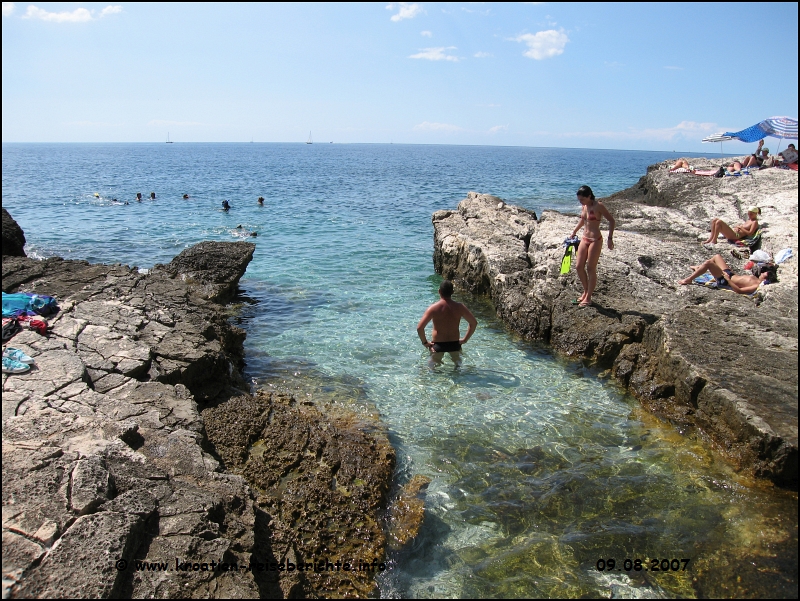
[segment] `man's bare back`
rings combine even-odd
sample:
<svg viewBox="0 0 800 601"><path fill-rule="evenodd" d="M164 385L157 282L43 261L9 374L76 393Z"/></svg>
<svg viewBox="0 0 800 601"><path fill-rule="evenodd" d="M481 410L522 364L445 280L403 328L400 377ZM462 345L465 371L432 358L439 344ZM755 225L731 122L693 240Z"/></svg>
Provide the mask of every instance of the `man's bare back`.
<svg viewBox="0 0 800 601"><path fill-rule="evenodd" d="M436 364L440 364L444 353L448 352L456 365L460 365L460 356L461 346L467 342L474 332L477 326L477 320L466 306L451 299L453 288L451 283L445 279L440 287L440 299L426 310L417 326L418 335L424 346L429 349L432 355L431 359ZM430 343L426 338L425 329L429 321L433 321L432 339ZM462 318L468 322L468 329L463 339L460 335L460 322Z"/></svg>

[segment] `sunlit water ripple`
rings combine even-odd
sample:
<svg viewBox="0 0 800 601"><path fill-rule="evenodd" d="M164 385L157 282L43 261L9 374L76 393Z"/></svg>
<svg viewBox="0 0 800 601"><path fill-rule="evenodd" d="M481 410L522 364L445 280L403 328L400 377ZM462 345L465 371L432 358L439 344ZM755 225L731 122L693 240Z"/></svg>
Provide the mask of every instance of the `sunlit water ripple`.
<svg viewBox="0 0 800 601"><path fill-rule="evenodd" d="M379 580L384 597L569 597L635 593L637 586L656 596L725 595L725 579L737 572L751 595L783 595L797 588L797 496L751 482L716 459L700 439L655 419L596 370L554 356L546 347L518 340L499 323L486 300L463 297L475 310L481 326L466 348L464 368L430 371L415 332L416 320L435 298L439 280L432 270L432 212L452 208L471 190L488 192L531 209L575 210L574 191L587 182L600 197L634 184L648 165L674 156L666 153L516 148L382 145L144 144L136 145L3 145L3 204L26 231L28 253L152 267L200 240L241 240L237 227L258 233L256 254L242 282L244 293L236 322L246 329L247 377L261 385L282 387L365 411L378 410L398 451L398 484L415 473L432 478L425 497L426 517L420 534L408 549L390 555L391 570ZM597 571L598 559L690 559L693 571ZM136 191L158 199L134 202ZM229 199L232 211L220 211L221 199Z"/></svg>

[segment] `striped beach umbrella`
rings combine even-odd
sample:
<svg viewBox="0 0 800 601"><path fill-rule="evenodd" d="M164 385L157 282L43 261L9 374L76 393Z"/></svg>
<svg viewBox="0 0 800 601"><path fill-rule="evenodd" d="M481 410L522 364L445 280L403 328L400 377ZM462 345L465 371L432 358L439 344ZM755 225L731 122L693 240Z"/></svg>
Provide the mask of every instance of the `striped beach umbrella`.
<svg viewBox="0 0 800 601"><path fill-rule="evenodd" d="M731 137L733 136L726 135L723 133L716 133L701 140L705 143L708 142L722 142L729 141L735 138Z"/></svg>
<svg viewBox="0 0 800 601"><path fill-rule="evenodd" d="M787 117L772 117L745 129L737 132L726 132L722 135L731 137L747 143L756 142L768 136L783 139L798 139L798 120Z"/></svg>

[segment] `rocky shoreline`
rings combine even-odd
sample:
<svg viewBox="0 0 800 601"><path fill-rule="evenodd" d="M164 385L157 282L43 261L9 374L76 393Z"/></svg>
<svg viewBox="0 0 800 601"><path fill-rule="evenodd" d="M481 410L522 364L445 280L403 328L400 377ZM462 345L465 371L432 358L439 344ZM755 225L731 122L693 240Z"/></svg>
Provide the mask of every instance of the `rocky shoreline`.
<svg viewBox="0 0 800 601"><path fill-rule="evenodd" d="M3 597L95 597L226 598L364 596L374 594L377 565L385 559L386 537L383 521L395 454L379 421L319 406L276 391L248 394L242 376L244 332L229 323L223 305L231 300L256 247L249 243L203 243L186 250L167 265L158 265L147 273L123 265L99 265L59 259L35 260L23 256L24 235L3 209L3 292L36 292L57 297L60 306L46 337L27 329L9 342L35 358L35 368L24 374L3 374Z"/></svg>
<svg viewBox="0 0 800 601"><path fill-rule="evenodd" d="M607 369L651 410L679 423L697 427L723 455L742 468L785 487L797 488L797 224L797 172L774 169L759 171L755 175L721 179L669 173L669 163L652 165L636 185L603 200L617 219L614 251L602 250L594 307L578 308L571 303L581 289L573 268L569 275L559 276L564 239L569 236L579 216L566 215L546 210L541 217L492 196L472 192L454 209L433 214L435 270L469 292L490 296L498 314L512 330L525 338L548 341L557 351ZM726 242L708 247L699 243L707 234L711 218L718 217L731 224L740 223L745 210L750 205L762 206L763 248L772 254L790 247L795 256L779 267L780 282L764 288L755 298L693 285L681 286L676 283L690 273L689 268L718 252L738 271L746 260L737 247ZM707 160L710 168L721 161Z"/></svg>

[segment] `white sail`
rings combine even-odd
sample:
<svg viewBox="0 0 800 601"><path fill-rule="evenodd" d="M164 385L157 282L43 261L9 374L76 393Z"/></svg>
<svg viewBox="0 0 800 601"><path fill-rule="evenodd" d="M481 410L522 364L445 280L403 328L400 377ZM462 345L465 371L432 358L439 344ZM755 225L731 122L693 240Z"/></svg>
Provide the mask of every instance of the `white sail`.
<svg viewBox="0 0 800 601"><path fill-rule="evenodd" d="M306 143L309 144L313 144L312 136L310 130L309 135L309 137Z"/></svg>

